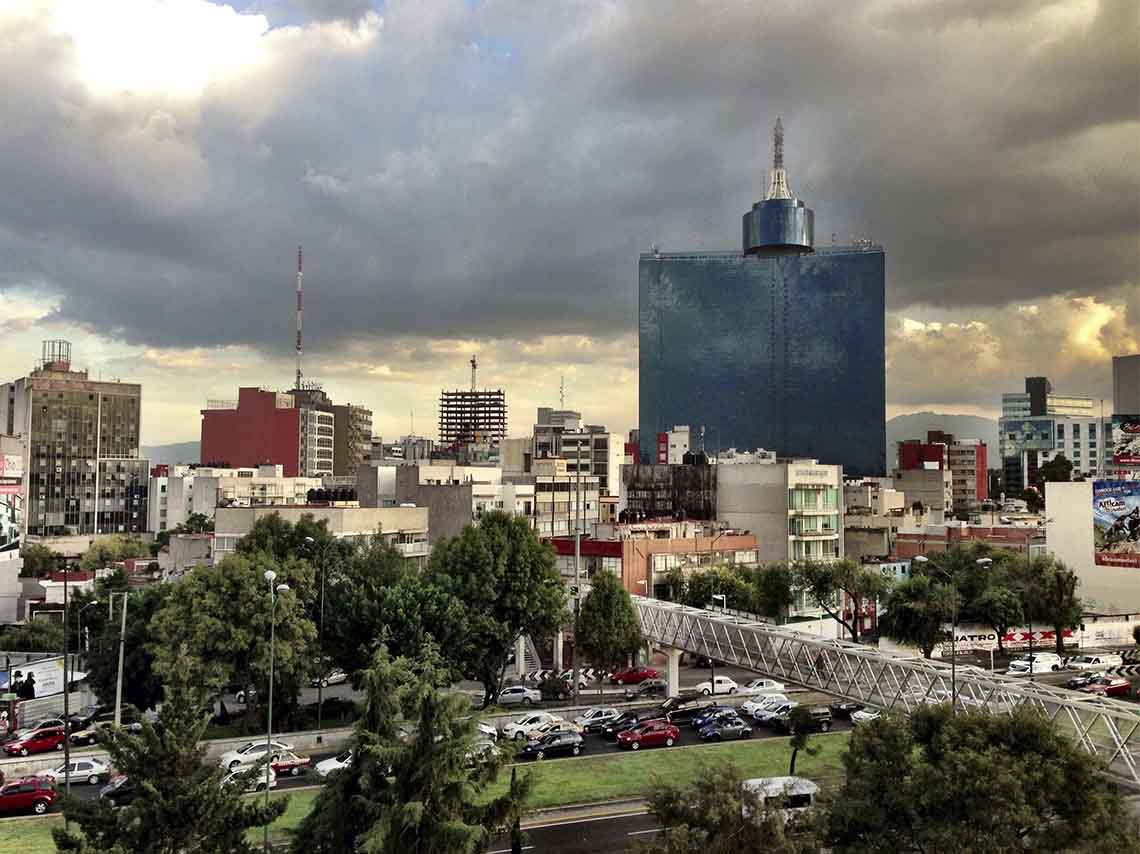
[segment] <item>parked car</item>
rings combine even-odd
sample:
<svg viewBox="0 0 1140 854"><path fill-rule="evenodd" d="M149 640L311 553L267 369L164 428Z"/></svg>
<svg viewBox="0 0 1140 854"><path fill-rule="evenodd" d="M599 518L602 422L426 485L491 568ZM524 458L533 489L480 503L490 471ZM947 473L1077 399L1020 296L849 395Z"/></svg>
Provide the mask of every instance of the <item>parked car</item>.
<svg viewBox="0 0 1140 854"><path fill-rule="evenodd" d="M1067 680L1065 687L1075 690L1082 688L1101 676L1100 671L1090 670L1084 670Z"/></svg>
<svg viewBox="0 0 1140 854"><path fill-rule="evenodd" d="M819 785L805 778L789 776L754 778L743 781L742 787L755 795L758 801L768 808L777 810L782 814L785 824L790 824L814 805L819 789ZM749 817L750 806L746 805L743 809L744 817Z"/></svg>
<svg viewBox="0 0 1140 854"><path fill-rule="evenodd" d="M760 678L752 680L745 685L739 686L738 693L745 696L755 696L782 693L786 690L785 684L768 678Z"/></svg>
<svg viewBox="0 0 1140 854"><path fill-rule="evenodd" d="M91 725L98 716L113 712L113 707L108 705L86 705L68 717L68 731L73 732L84 729Z"/></svg>
<svg viewBox="0 0 1140 854"><path fill-rule="evenodd" d="M473 767L487 761L498 755L500 750L495 741L487 738L481 738L474 741L470 750L466 754L465 758L467 767Z"/></svg>
<svg viewBox="0 0 1140 854"><path fill-rule="evenodd" d="M480 735L493 741L497 741L499 734L497 729L491 725L479 720L476 725L477 731Z"/></svg>
<svg viewBox="0 0 1140 854"><path fill-rule="evenodd" d="M671 747L680 739L680 733L677 727L665 720L658 719L643 722L632 728L618 734L617 739L617 746L634 750L644 747L661 746Z"/></svg>
<svg viewBox="0 0 1140 854"><path fill-rule="evenodd" d="M663 715L668 720L675 725L680 726L691 724L697 716L704 714L717 705L714 701L694 699L690 702L677 704ZM660 708L664 709L664 705Z"/></svg>
<svg viewBox="0 0 1140 854"><path fill-rule="evenodd" d="M656 679L660 677L660 673L654 668L642 665L632 667L614 672L611 676L611 682L616 685L637 684L649 679Z"/></svg>
<svg viewBox="0 0 1140 854"><path fill-rule="evenodd" d="M695 690L706 696L713 694L736 694L739 688L738 684L730 678L725 676L716 676L712 680L699 683L695 686Z"/></svg>
<svg viewBox="0 0 1140 854"><path fill-rule="evenodd" d="M652 678L645 680L633 687L626 687L624 691L625 697L629 699L636 699L648 697L665 696L668 692L668 683L666 679L660 678Z"/></svg>
<svg viewBox="0 0 1140 854"><path fill-rule="evenodd" d="M271 768L267 769L259 769L251 773L251 769L247 768L230 772L222 779L220 786L224 788L235 785L243 785L243 793L249 793L265 791L267 787L272 789L277 787L277 777Z"/></svg>
<svg viewBox="0 0 1140 854"><path fill-rule="evenodd" d="M332 685L342 684L347 681L347 675L341 668L334 668L325 673L323 677L312 677L309 684L313 687L328 687Z"/></svg>
<svg viewBox="0 0 1140 854"><path fill-rule="evenodd" d="M1105 696L1121 696L1128 697L1131 693L1131 684L1128 679L1121 677L1100 675L1078 690L1084 693Z"/></svg>
<svg viewBox="0 0 1140 854"><path fill-rule="evenodd" d="M563 720L561 717L547 712L532 712L504 726L503 731L503 737L522 741L527 739L541 726L556 720Z"/></svg>
<svg viewBox="0 0 1140 854"><path fill-rule="evenodd" d="M114 727L114 711L99 713L84 727L72 732L69 737L72 744L78 746L87 746L95 744L102 739L107 731ZM120 726L130 732L136 732L141 731L142 726L136 714L131 710L122 710L120 714Z"/></svg>
<svg viewBox="0 0 1140 854"><path fill-rule="evenodd" d="M862 725L880 719L882 714L879 710L868 708L864 708L851 714L851 720L854 725Z"/></svg>
<svg viewBox="0 0 1140 854"><path fill-rule="evenodd" d="M753 715L755 723L762 726L771 726L775 717L779 715L786 714L793 708L799 704L794 701L788 701L771 708L760 710Z"/></svg>
<svg viewBox="0 0 1140 854"><path fill-rule="evenodd" d="M1122 656L1118 654L1108 653L1093 653L1079 655L1069 659L1065 665L1066 669L1080 671L1091 670L1102 671L1110 667L1118 667L1124 664Z"/></svg>
<svg viewBox="0 0 1140 854"><path fill-rule="evenodd" d="M775 708L785 703L789 702L789 698L783 693L777 693L758 697L757 699L745 701L740 707L741 712L747 715L754 716L761 711L767 711Z"/></svg>
<svg viewBox="0 0 1140 854"><path fill-rule="evenodd" d="M312 757L299 755L291 751L283 751L275 761L271 762L273 773L279 776L287 775L292 776L299 776L312 766Z"/></svg>
<svg viewBox="0 0 1140 854"><path fill-rule="evenodd" d="M848 701L843 701L829 705L831 712L834 718L846 718L850 719L852 715L864 709L864 705L860 703Z"/></svg>
<svg viewBox="0 0 1140 854"><path fill-rule="evenodd" d="M564 700L572 698L574 692L572 679L558 676L544 679L537 685L541 700L554 701ZM580 690L583 688L580 681Z"/></svg>
<svg viewBox="0 0 1140 854"><path fill-rule="evenodd" d="M702 739L708 741L715 741L750 738L753 732L752 726L733 712L719 716L700 730L699 734Z"/></svg>
<svg viewBox="0 0 1140 854"><path fill-rule="evenodd" d="M585 733L596 732L600 731L604 725L615 720L620 716L620 712L614 707L592 707L574 719L574 723L580 726Z"/></svg>
<svg viewBox="0 0 1140 854"><path fill-rule="evenodd" d="M244 765L251 765L268 757L270 762L275 762L285 753L292 751L293 745L288 743L273 741L268 744L264 741L252 741L236 749L223 753L219 760L219 765L232 771Z"/></svg>
<svg viewBox="0 0 1140 854"><path fill-rule="evenodd" d="M584 740L580 734L573 732L555 732L544 736L540 740L529 742L519 753L517 758L541 760L548 757L562 755L578 756L584 748Z"/></svg>
<svg viewBox="0 0 1140 854"><path fill-rule="evenodd" d="M99 797L109 801L113 807L128 806L136 798L136 788L127 775L118 775L100 790Z"/></svg>
<svg viewBox="0 0 1140 854"><path fill-rule="evenodd" d="M578 734L582 734L582 729L575 723L560 718L558 719L541 725L534 729L528 736L528 740L539 740L547 735L562 732L572 732Z"/></svg>
<svg viewBox="0 0 1140 854"><path fill-rule="evenodd" d="M52 782L46 778L23 777L7 782L0 791L0 814L8 815L29 812L39 815L46 813L54 802L56 797L56 791Z"/></svg>
<svg viewBox="0 0 1140 854"><path fill-rule="evenodd" d="M660 709L641 709L627 711L614 720L602 727L601 734L604 739L614 740L622 733L648 720L661 718Z"/></svg>
<svg viewBox="0 0 1140 854"><path fill-rule="evenodd" d="M16 738L4 744L3 749L9 756L26 756L30 754L51 751L62 751L67 737L63 727L47 729L40 729L32 731L27 734L18 734Z"/></svg>
<svg viewBox="0 0 1140 854"><path fill-rule="evenodd" d="M539 690L522 685L505 687L499 694L496 701L498 705L505 706L520 705L529 706L542 702L542 695Z"/></svg>
<svg viewBox="0 0 1140 854"><path fill-rule="evenodd" d="M773 717L771 725L775 730L787 733L791 733L796 728L809 732L826 732L830 730L833 719L830 709L826 706L810 706L808 710L808 716L793 724L792 709ZM801 717L798 712L796 717Z"/></svg>
<svg viewBox="0 0 1140 854"><path fill-rule="evenodd" d="M325 778L336 772L348 767L352 764L353 754L352 750L348 750L340 753L333 757L328 758L317 763L314 769L320 777Z"/></svg>
<svg viewBox="0 0 1140 854"><path fill-rule="evenodd" d="M71 783L87 783L93 785L104 783L110 780L112 773L111 767L101 760L93 758L74 759L69 763L65 763L53 768L39 771L36 776L58 784L64 781L69 775Z"/></svg>
<svg viewBox="0 0 1140 854"><path fill-rule="evenodd" d="M718 715L724 712L735 712L734 707L721 704L711 704L697 714L692 717L690 724L694 729L699 730L709 723Z"/></svg>
<svg viewBox="0 0 1140 854"><path fill-rule="evenodd" d="M1037 652L1030 655L1028 654L1010 662L1008 675L1025 675L1062 670L1063 662L1061 657L1054 653L1043 653Z"/></svg>

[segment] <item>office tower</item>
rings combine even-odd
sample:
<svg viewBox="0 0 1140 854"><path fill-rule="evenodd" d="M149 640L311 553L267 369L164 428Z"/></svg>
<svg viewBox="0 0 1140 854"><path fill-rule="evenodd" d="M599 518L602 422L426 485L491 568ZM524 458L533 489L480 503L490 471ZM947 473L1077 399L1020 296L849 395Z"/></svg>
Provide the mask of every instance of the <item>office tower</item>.
<svg viewBox="0 0 1140 854"><path fill-rule="evenodd" d="M851 246L815 247L813 212L792 195L783 164L782 130L778 123L768 194L744 216L742 250L662 252L656 248L639 257L639 318L640 436L653 438L679 424L704 431L706 450L767 448L785 456L815 458L857 476L885 474L885 255L882 247L863 240ZM648 463L653 444L642 440L641 456Z"/></svg>
<svg viewBox="0 0 1140 854"><path fill-rule="evenodd" d="M24 451L25 532L32 537L43 538L143 532L147 530L149 465L139 455L141 384L90 379L86 370L71 370L71 343L60 340L43 341L42 358L30 375L10 382L0 401L0 425L20 438Z"/></svg>

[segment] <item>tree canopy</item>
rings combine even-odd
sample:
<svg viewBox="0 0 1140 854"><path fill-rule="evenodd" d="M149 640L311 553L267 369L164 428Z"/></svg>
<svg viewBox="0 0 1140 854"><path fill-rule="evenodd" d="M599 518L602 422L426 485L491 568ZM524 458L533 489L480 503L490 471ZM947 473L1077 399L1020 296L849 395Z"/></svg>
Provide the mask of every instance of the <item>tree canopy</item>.
<svg viewBox="0 0 1140 854"><path fill-rule="evenodd" d="M170 584L156 584L130 591L127 600L123 677L123 701L142 710L153 708L164 699L163 685L155 668L155 652L152 646L151 621L167 602L173 589ZM70 607L77 613L82 608L82 620L88 645L84 661L88 684L101 702L108 703L114 700L118 671L118 656L123 600L116 596L114 616L109 620L107 603L88 594L76 597ZM80 622L76 616L74 629Z"/></svg>
<svg viewBox="0 0 1140 854"><path fill-rule="evenodd" d="M884 612L879 620L879 629L882 634L901 644L918 647L925 658L930 659L934 648L946 635L945 625L952 619L953 599L958 594L950 585L942 584L925 575L916 575L899 583L888 593L883 602Z"/></svg>
<svg viewBox="0 0 1140 854"><path fill-rule="evenodd" d="M21 552L23 563L21 575L27 577L41 577L57 567L60 556L49 547L38 543L25 545Z"/></svg>
<svg viewBox="0 0 1140 854"><path fill-rule="evenodd" d="M95 538L80 560L80 568L88 571L107 567L114 562L129 558L149 556L150 552L149 546L139 537L117 534Z"/></svg>
<svg viewBox="0 0 1140 854"><path fill-rule="evenodd" d="M629 595L622 585L620 580L613 572L603 571L592 576L590 591L581 604L574 651L597 668L612 670L624 665L627 657L636 653L642 644L642 634L639 620Z"/></svg>
<svg viewBox="0 0 1140 854"><path fill-rule="evenodd" d="M862 613L862 602L879 599L888 591L890 584L877 570L863 566L851 560L846 559L827 563L807 561L796 564L796 576L797 586L804 590L810 599L828 615L846 629L853 641L859 641L859 623L853 619L849 621L844 618L845 596L853 602L855 615Z"/></svg>

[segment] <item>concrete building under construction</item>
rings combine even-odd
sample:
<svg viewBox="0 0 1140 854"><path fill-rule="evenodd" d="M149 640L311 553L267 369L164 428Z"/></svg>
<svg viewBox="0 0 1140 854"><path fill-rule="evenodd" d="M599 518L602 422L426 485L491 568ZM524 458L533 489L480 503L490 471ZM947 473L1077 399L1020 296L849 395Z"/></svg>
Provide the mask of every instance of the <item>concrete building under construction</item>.
<svg viewBox="0 0 1140 854"><path fill-rule="evenodd" d="M444 449L455 449L468 444L487 444L497 449L506 436L507 424L507 406L505 392L501 389L476 389L477 360L474 356L471 360L471 385L469 390L443 390L440 397L439 412L439 440Z"/></svg>

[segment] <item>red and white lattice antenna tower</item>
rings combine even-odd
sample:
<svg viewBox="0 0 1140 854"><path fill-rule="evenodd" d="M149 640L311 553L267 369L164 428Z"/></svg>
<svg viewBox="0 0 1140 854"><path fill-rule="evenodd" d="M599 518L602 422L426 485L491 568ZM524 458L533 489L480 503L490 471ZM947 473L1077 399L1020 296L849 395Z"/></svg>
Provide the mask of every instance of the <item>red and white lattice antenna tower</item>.
<svg viewBox="0 0 1140 854"><path fill-rule="evenodd" d="M302 249L299 245L297 256L296 301L296 369L295 388L299 390L302 386L302 357L303 353L302 338L303 312L303 270Z"/></svg>

